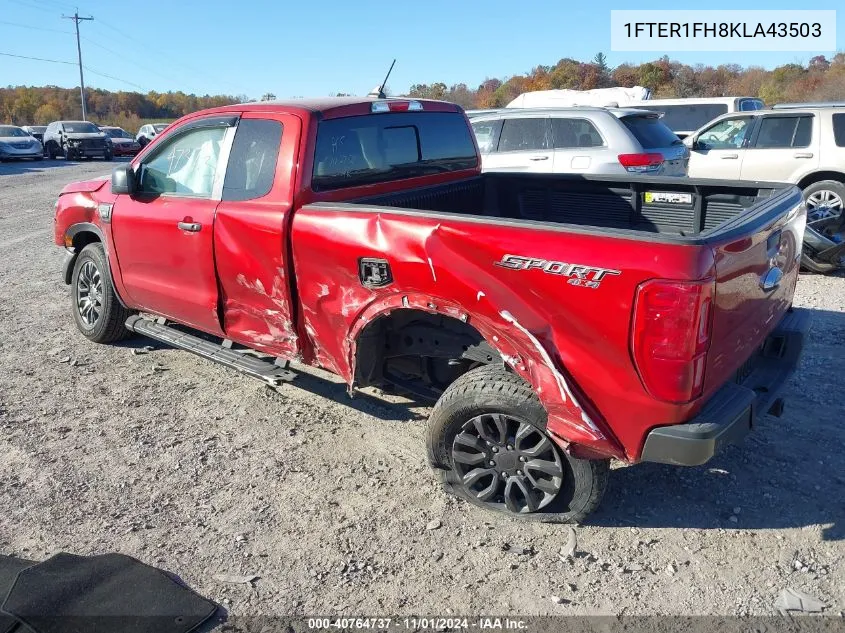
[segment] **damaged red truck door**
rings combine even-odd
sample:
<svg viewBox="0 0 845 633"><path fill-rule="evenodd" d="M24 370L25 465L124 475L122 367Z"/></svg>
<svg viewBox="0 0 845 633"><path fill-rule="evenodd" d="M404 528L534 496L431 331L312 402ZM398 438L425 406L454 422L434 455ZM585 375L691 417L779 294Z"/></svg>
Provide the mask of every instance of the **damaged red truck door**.
<svg viewBox="0 0 845 633"><path fill-rule="evenodd" d="M782 412L781 387L796 368L808 327L808 314L792 307L806 213L798 189L785 185L660 178L634 173L627 179L538 174L480 173L479 151L461 108L437 101L348 98L234 105L190 115L170 126L130 163L115 168L111 179L68 184L57 202L54 239L68 250L63 279L71 285L75 325L92 341L104 343L139 333L275 384L291 377L290 360L318 366L342 376L351 391L372 385L433 402L427 437L428 458L447 490L479 506L522 519L580 521L599 505L612 459L697 466L744 437L767 412Z"/></svg>

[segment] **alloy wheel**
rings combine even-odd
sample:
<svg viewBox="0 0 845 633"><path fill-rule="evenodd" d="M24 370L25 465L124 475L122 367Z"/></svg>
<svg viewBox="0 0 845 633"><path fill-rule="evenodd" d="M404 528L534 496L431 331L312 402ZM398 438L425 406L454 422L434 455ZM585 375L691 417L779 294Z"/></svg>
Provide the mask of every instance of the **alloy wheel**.
<svg viewBox="0 0 845 633"><path fill-rule="evenodd" d="M806 202L808 213L808 220L813 221L835 217L841 215L845 206L841 197L834 191L824 189L812 193L807 197Z"/></svg>
<svg viewBox="0 0 845 633"><path fill-rule="evenodd" d="M489 413L474 417L465 423L454 439L451 452L455 468L466 491L483 503L518 514L524 514L538 511L550 504L560 492L564 478L562 462L557 448L544 432L523 420L505 414Z"/></svg>
<svg viewBox="0 0 845 633"><path fill-rule="evenodd" d="M82 321L87 327L94 327L102 311L103 290L102 277L94 262L88 260L83 263L78 275L76 289L77 310Z"/></svg>

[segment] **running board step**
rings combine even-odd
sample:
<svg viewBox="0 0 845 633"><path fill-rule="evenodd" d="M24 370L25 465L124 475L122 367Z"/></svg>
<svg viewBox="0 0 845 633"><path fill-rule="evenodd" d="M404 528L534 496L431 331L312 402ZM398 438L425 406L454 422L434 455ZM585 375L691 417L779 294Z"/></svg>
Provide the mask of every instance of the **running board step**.
<svg viewBox="0 0 845 633"><path fill-rule="evenodd" d="M126 322L126 326L129 330L167 344L173 347L185 350L207 359L221 364L263 381L272 386L276 386L283 382L288 382L295 378L295 373L269 361L258 358L184 332L160 322L133 315Z"/></svg>

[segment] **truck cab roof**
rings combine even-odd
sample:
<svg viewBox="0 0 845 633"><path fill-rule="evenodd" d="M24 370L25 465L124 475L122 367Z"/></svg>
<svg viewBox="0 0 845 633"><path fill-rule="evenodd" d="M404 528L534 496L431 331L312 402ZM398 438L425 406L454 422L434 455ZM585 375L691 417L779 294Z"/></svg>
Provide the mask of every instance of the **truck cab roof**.
<svg viewBox="0 0 845 633"><path fill-rule="evenodd" d="M383 99L366 97L324 97L320 98L297 99L250 102L225 106L211 110L206 110L201 113L206 114L217 112L272 112L300 114L320 114L328 119L341 116L353 116L373 112L373 105L377 103L386 103L389 110L393 110L390 104L395 104L396 110L401 110L401 104L414 102L420 104L422 111L453 112L461 111L460 106L442 101L393 97Z"/></svg>

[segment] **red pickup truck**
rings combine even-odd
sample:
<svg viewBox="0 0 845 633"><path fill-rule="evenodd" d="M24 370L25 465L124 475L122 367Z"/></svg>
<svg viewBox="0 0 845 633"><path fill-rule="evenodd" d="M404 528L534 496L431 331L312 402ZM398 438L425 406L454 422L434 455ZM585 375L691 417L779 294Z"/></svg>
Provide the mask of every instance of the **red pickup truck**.
<svg viewBox="0 0 845 633"><path fill-rule="evenodd" d="M108 343L137 332L274 383L290 377L289 361L322 367L343 377L351 391L372 385L436 402L429 421L428 458L447 490L483 507L528 519L578 522L597 507L606 485L610 459L698 466L727 444L739 441L762 415L783 409L778 391L796 366L808 326L808 313L791 308L806 216L798 188L777 184L653 178L632 173L629 179L518 173L481 173L477 147L464 112L456 105L424 100L349 98L234 105L196 113L173 123L130 162L116 168L110 178L67 185L56 204L55 242L68 250L63 280L72 287L72 315L80 331L94 342Z"/></svg>

